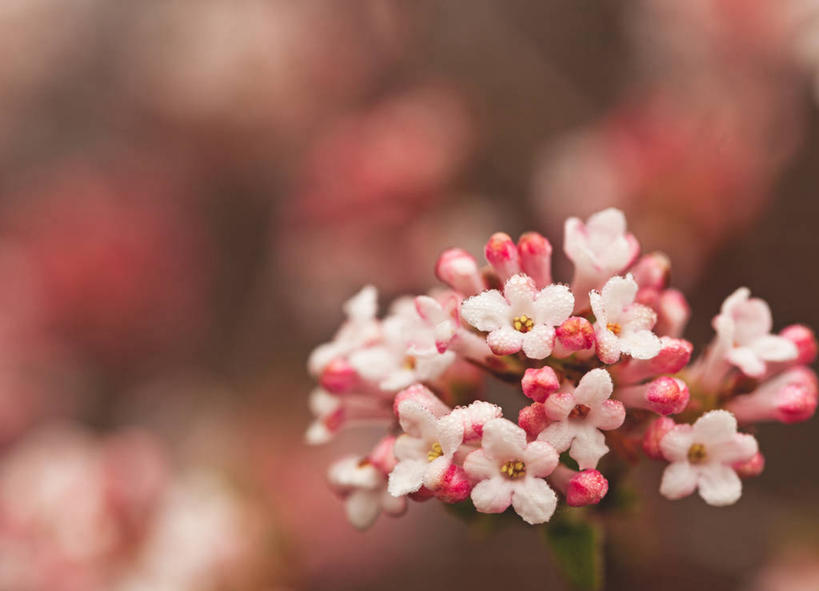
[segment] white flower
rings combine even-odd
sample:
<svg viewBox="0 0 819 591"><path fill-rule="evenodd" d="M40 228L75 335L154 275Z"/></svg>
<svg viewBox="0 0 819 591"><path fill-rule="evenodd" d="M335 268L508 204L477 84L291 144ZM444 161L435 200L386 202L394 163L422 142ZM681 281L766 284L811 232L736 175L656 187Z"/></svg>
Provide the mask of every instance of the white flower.
<svg viewBox="0 0 819 591"><path fill-rule="evenodd" d="M634 262L639 254L640 247L634 236L626 232L626 220L624 215L619 209L609 208L591 216L585 224L577 218L569 218L565 224L564 251L575 267L572 290L577 296L576 310L580 311L587 308L586 294L593 289L599 289L612 275L622 272Z"/></svg>
<svg viewBox="0 0 819 591"><path fill-rule="evenodd" d="M463 441L464 427L462 419L451 413L441 417L437 416L416 400L408 399L399 403L397 409L399 421L404 432L395 442L394 453L398 463L390 474L388 489L393 496L403 496L420 490L422 486L434 492L441 485L447 472L452 465L453 457Z"/></svg>
<svg viewBox="0 0 819 591"><path fill-rule="evenodd" d="M764 300L757 298L750 298L750 290L744 287L737 290L724 301L720 313L714 320L714 327L717 332L718 346L724 353L726 360L749 376L760 377L766 372L766 362L780 362L794 360L798 355L798 350L794 343L785 337L770 334L773 322L770 308Z"/></svg>
<svg viewBox="0 0 819 591"><path fill-rule="evenodd" d="M569 317L574 305L574 298L567 286L552 284L537 292L534 282L527 275L519 274L512 277L506 282L503 294L496 290L490 290L465 300L460 309L464 320L481 331L488 332L487 342L492 351L498 355L514 354L522 349L527 358L544 359L552 353L556 328Z"/></svg>
<svg viewBox="0 0 819 591"><path fill-rule="evenodd" d="M557 505L557 497L544 478L553 472L559 461L557 451L547 443L538 441L527 443L525 431L507 419L497 418L487 422L483 429L482 448L471 453L465 459L464 468L468 476L477 482L471 493L473 503L478 511L485 513L501 513L511 505L523 520L531 524L544 523L550 519Z"/></svg>
<svg viewBox="0 0 819 591"><path fill-rule="evenodd" d="M382 340L378 344L355 351L349 357L349 363L363 379L376 383L381 388L388 391L396 391L418 382L427 382L437 378L455 361L456 355L453 351L439 352L436 328L423 320L419 314L412 298L401 298L394 303L390 314L381 323Z"/></svg>
<svg viewBox="0 0 819 591"><path fill-rule="evenodd" d="M387 493L387 476L368 460L353 456L349 456L341 459L331 466L328 473L328 479L335 492L344 498L347 517L352 525L360 529L366 529L373 524L381 512L395 516L402 515L407 507L406 497L397 498Z"/></svg>
<svg viewBox="0 0 819 591"><path fill-rule="evenodd" d="M315 418L306 431L305 437L307 444L316 445L327 443L341 430L348 425L373 421L388 422L392 417L392 411L389 398L370 395L349 394L338 396L318 387L311 392L309 399L309 407Z"/></svg>
<svg viewBox="0 0 819 591"><path fill-rule="evenodd" d="M553 421L536 439L547 442L560 452L569 450L569 455L576 461L581 470L595 468L600 458L609 451L602 430L610 430L620 428L625 418L625 408L621 402L610 399L613 389L613 384L610 376L606 370L598 368L590 371L583 376L575 389L550 395L542 405L547 418Z"/></svg>
<svg viewBox="0 0 819 591"><path fill-rule="evenodd" d="M656 313L646 306L635 303L638 286L630 274L625 277L615 276L608 280L600 293L593 290L590 294L591 307L595 316L595 331L597 342L597 350L600 360L608 364L616 363L624 353L638 359L651 359L661 351L661 341L651 330L656 322Z"/></svg>
<svg viewBox="0 0 819 591"><path fill-rule="evenodd" d="M715 410L702 415L693 425L677 425L661 439L660 448L666 459L671 462L664 472L660 489L661 494L672 500L688 496L698 488L700 496L710 505L721 506L733 504L741 497L742 484L732 465L750 460L757 452L758 446L754 436L738 433L736 419L729 411Z"/></svg>
<svg viewBox="0 0 819 591"><path fill-rule="evenodd" d="M377 290L372 286L366 286L357 294L345 303L344 308L347 319L342 325L332 341L321 345L312 352L308 361L308 368L311 375L318 376L327 365L335 359L346 356L353 352L374 342L378 339L380 334L379 323L375 316L377 311Z"/></svg>

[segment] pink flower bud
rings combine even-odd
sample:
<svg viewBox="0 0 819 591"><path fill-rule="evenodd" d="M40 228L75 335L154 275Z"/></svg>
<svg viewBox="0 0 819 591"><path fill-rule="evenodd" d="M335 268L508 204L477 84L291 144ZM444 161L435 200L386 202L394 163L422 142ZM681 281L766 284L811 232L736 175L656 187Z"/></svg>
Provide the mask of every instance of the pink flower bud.
<svg viewBox="0 0 819 591"><path fill-rule="evenodd" d="M598 504L608 492L608 481L600 472L594 469L589 469L577 473L570 479L565 493L567 505L574 507L579 507Z"/></svg>
<svg viewBox="0 0 819 591"><path fill-rule="evenodd" d="M522 235L519 240L517 246L520 258L520 262L523 272L533 279L537 287L541 289L552 283L551 264L552 247L548 240L537 232L527 232Z"/></svg>
<svg viewBox="0 0 819 591"><path fill-rule="evenodd" d="M557 391L560 386L560 382L555 372L551 367L546 366L538 369L531 368L526 370L521 383L524 395L536 402L544 402L548 396Z"/></svg>
<svg viewBox="0 0 819 591"><path fill-rule="evenodd" d="M462 467L453 464L449 466L443 477L441 483L435 492L435 497L446 503L455 503L460 502L469 497L472 487L467 475Z"/></svg>
<svg viewBox="0 0 819 591"><path fill-rule="evenodd" d="M452 248L442 253L436 263L435 272L437 278L448 285L455 291L465 296L480 294L485 288L485 284L476 260L467 252L458 248Z"/></svg>
<svg viewBox="0 0 819 591"><path fill-rule="evenodd" d="M671 266L669 258L665 254L658 252L643 255L630 270L630 272L641 289L649 288L659 290L665 289L668 285L670 278L670 270Z"/></svg>
<svg viewBox="0 0 819 591"><path fill-rule="evenodd" d="M444 416L450 412L450 408L438 398L427 388L420 384L415 384L396 394L393 404L393 410L396 416L398 416L398 409L401 403L407 400L413 400L425 408L435 416L438 417Z"/></svg>
<svg viewBox="0 0 819 591"><path fill-rule="evenodd" d="M784 337L792 342L796 345L798 352L798 358L792 362L796 365L808 365L814 362L817 356L817 341L814 333L809 327L802 325L792 325L787 327L780 332L780 336Z"/></svg>
<svg viewBox="0 0 819 591"><path fill-rule="evenodd" d="M359 376L355 369L343 358L337 358L326 365L319 378L319 382L322 387L329 392L336 394L344 394L352 391L359 382Z"/></svg>
<svg viewBox="0 0 819 591"><path fill-rule="evenodd" d="M646 384L618 388L615 393L617 398L629 407L647 409L662 415L675 414L684 411L690 399L690 393L686 384L681 379L670 377L660 377Z"/></svg>
<svg viewBox="0 0 819 591"><path fill-rule="evenodd" d="M666 337L661 337L661 343L662 347L658 355L648 360L639 360L631 358L624 362L611 367L609 370L616 382L620 384L634 384L659 375L676 373L683 369L689 362L693 351L693 346L688 340Z"/></svg>
<svg viewBox="0 0 819 591"><path fill-rule="evenodd" d="M659 417L650 423L643 436L642 445L643 450L648 457L657 460L663 460L664 458L660 448L660 443L663 438L675 426L675 422L669 417Z"/></svg>
<svg viewBox="0 0 819 591"><path fill-rule="evenodd" d="M506 281L512 276L521 272L520 259L519 253L515 244L507 234L503 233L497 233L491 236L485 247L485 253L486 259L496 272L502 282Z"/></svg>
<svg viewBox="0 0 819 591"><path fill-rule="evenodd" d="M566 349L570 351L581 351L591 349L595 343L594 329L591 323L586 319L582 317L575 316L569 318L556 328L555 332L557 341Z"/></svg>
<svg viewBox="0 0 819 591"><path fill-rule="evenodd" d="M801 366L789 370L763 383L752 393L735 397L726 404L725 408L733 413L740 423L748 423L772 420L788 424L804 421L812 417L816 410L819 393L816 375L807 367Z"/></svg>
<svg viewBox="0 0 819 591"><path fill-rule="evenodd" d="M521 409L519 413L518 422L519 426L524 429L530 439L534 439L546 428L549 423L549 419L546 415L544 407L542 403L534 403Z"/></svg>
<svg viewBox="0 0 819 591"><path fill-rule="evenodd" d="M740 477L744 478L755 477L761 474L765 466L765 457L759 452L758 452L748 460L744 462L736 462L732 467Z"/></svg>
<svg viewBox="0 0 819 591"><path fill-rule="evenodd" d="M393 452L396 439L394 436L388 436L381 439L370 454L368 458L371 463L383 473L388 474L395 468L397 461Z"/></svg>

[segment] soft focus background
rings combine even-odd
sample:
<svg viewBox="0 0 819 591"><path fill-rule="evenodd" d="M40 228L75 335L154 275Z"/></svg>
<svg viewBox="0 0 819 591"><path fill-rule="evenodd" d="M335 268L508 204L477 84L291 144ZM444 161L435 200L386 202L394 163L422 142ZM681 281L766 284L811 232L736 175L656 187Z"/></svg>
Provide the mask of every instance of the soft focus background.
<svg viewBox="0 0 819 591"><path fill-rule="evenodd" d="M563 219L613 205L624 209L645 250L663 249L674 257L674 283L689 296L695 314L686 336L702 347L721 300L740 284L772 303L777 328L799 321L819 328L819 200L819 123L816 82L819 71L819 0L141 0L1 0L0 16L0 591L326 591L562 588L535 531L519 526L482 540L435 504L413 505L404 520L381 519L366 535L351 529L323 477L332 458L373 438L345 433L333 450L307 448L301 441L309 420L305 360L311 348L330 337L341 318L340 304L366 282L380 287L383 304L401 292L421 293L435 284L432 267L440 249L458 244L477 255L490 232L538 229L560 246ZM814 421L790 427L765 426L759 435L769 464L735 507L716 510L693 498L671 504L658 495L659 466L641 465L635 475L646 495L635 511L611 523L609 589L819 590L819 431Z"/></svg>

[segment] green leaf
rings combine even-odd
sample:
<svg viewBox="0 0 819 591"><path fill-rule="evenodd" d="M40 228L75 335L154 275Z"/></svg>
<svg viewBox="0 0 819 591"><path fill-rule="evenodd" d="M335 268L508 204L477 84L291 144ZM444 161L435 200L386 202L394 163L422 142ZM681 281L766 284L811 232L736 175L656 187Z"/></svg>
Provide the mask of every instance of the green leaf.
<svg viewBox="0 0 819 591"><path fill-rule="evenodd" d="M567 510L555 515L552 521L544 525L543 530L547 543L551 550L556 564L569 584L576 589L586 591L595 591L602 588L603 578L603 558L602 553L603 533L601 527L585 518L583 511Z"/></svg>

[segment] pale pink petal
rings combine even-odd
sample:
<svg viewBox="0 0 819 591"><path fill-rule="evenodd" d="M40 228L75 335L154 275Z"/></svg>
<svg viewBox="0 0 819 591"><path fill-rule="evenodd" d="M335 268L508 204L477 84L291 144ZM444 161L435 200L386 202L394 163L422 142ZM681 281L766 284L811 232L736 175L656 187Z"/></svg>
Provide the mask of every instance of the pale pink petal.
<svg viewBox="0 0 819 591"><path fill-rule="evenodd" d="M525 451L527 442L525 431L517 425L505 419L492 419L485 424L483 431L483 448L487 455L500 462L521 459Z"/></svg>
<svg viewBox="0 0 819 591"><path fill-rule="evenodd" d="M446 456L441 456L428 463L423 479L423 485L430 490L436 490L440 485L447 471L451 464L451 459Z"/></svg>
<svg viewBox="0 0 819 591"><path fill-rule="evenodd" d="M780 362L789 361L796 359L799 353L795 344L788 339L780 336L770 335L764 335L754 340L749 347L758 357L766 361Z"/></svg>
<svg viewBox="0 0 819 591"><path fill-rule="evenodd" d="M732 439L737 430L737 422L733 414L724 410L714 410L706 413L698 419L693 426L693 437L696 442L708 445L723 442Z"/></svg>
<svg viewBox="0 0 819 591"><path fill-rule="evenodd" d="M636 359L652 359L658 355L662 347L659 337L647 330L642 330L634 332L628 332L620 337L619 344L621 352L629 355Z"/></svg>
<svg viewBox="0 0 819 591"><path fill-rule="evenodd" d="M605 442L605 437L602 432L594 428L588 426L585 428L577 431L571 446L569 454L578 464L580 470L592 469L596 467L598 462L609 450Z"/></svg>
<svg viewBox="0 0 819 591"><path fill-rule="evenodd" d="M503 294L509 304L514 315L530 310L534 301L536 293L536 288L533 280L529 277L523 274L516 274L509 279L505 284Z"/></svg>
<svg viewBox="0 0 819 591"><path fill-rule="evenodd" d="M525 355L531 359L544 359L552 353L555 335L555 331L553 327L539 324L527 333L523 334L522 345L522 349Z"/></svg>
<svg viewBox="0 0 819 591"><path fill-rule="evenodd" d="M736 325L736 331L735 335L737 342L744 345L754 340L759 337L770 333L773 324L771 312L767 303L760 299L756 298L751 298L739 306L736 306L732 311L731 315Z"/></svg>
<svg viewBox="0 0 819 591"><path fill-rule="evenodd" d="M616 208L607 208L590 216L586 223L586 228L589 233L597 234L605 237L610 240L614 239L625 234L627 226L625 216L623 212Z"/></svg>
<svg viewBox="0 0 819 591"><path fill-rule="evenodd" d="M764 361L749 347L737 347L730 350L727 354L728 361L737 367L745 374L752 377L760 377L765 373L766 365Z"/></svg>
<svg viewBox="0 0 819 591"><path fill-rule="evenodd" d="M386 391L396 391L401 390L409 386L423 378L418 377L414 371L402 368L392 372L384 379L379 382L379 387Z"/></svg>
<svg viewBox="0 0 819 591"><path fill-rule="evenodd" d="M567 418L570 413L577 403L573 394L568 392L558 392L548 397L543 404L543 409L547 418L554 421L560 421Z"/></svg>
<svg viewBox="0 0 819 591"><path fill-rule="evenodd" d="M420 437L424 439L433 439L437 433L437 419L432 413L419 403L413 400L405 400L398 405L398 416L400 425L405 432L415 437Z"/></svg>
<svg viewBox="0 0 819 591"><path fill-rule="evenodd" d="M605 369L597 368L586 373L580 380L574 393L575 403L591 406L595 406L607 399L611 396L613 389L613 384L609 374Z"/></svg>
<svg viewBox="0 0 819 591"><path fill-rule="evenodd" d="M569 425L567 421L560 421L550 425L538 436L537 440L546 442L552 445L558 452L562 452L568 449L572 442L574 431Z"/></svg>
<svg viewBox="0 0 819 591"><path fill-rule="evenodd" d="M694 442L694 435L691 425L675 425L660 441L660 449L664 457L671 462L682 462L687 461L687 454L691 446Z"/></svg>
<svg viewBox="0 0 819 591"><path fill-rule="evenodd" d="M456 451L463 441L464 429L464 425L462 419L458 415L450 413L450 414L439 419L437 424L438 440L445 455L451 456Z"/></svg>
<svg viewBox="0 0 819 591"><path fill-rule="evenodd" d="M406 512L407 508L407 498L403 496L399 497L395 497L384 491L381 496L381 501L382 510L387 514L393 516L399 516Z"/></svg>
<svg viewBox="0 0 819 591"><path fill-rule="evenodd" d="M479 512L486 513L501 513L507 509L511 503L512 499L512 487L511 482L499 475L486 480L483 480L474 487L471 493L471 498L475 507Z"/></svg>
<svg viewBox="0 0 819 591"><path fill-rule="evenodd" d="M437 324L447 319L447 317L440 303L432 297L422 295L416 297L414 301L416 309L421 318L433 325Z"/></svg>
<svg viewBox="0 0 819 591"><path fill-rule="evenodd" d="M374 318L377 311L377 291L374 286L368 285L363 288L354 296L345 303L343 307L345 313L349 318L360 321Z"/></svg>
<svg viewBox="0 0 819 591"><path fill-rule="evenodd" d="M305 433L305 440L308 445L321 445L330 441L333 437L335 433L330 431L322 421L316 420L311 423Z"/></svg>
<svg viewBox="0 0 819 591"><path fill-rule="evenodd" d="M399 462L389 476L388 491L393 496L402 496L417 491L421 488L428 463L425 459L423 460L404 460Z"/></svg>
<svg viewBox="0 0 819 591"><path fill-rule="evenodd" d="M492 351L497 355L507 355L516 353L521 350L523 341L523 333L516 330L509 325L499 329L491 331L487 337L487 343Z"/></svg>
<svg viewBox="0 0 819 591"><path fill-rule="evenodd" d="M630 274L625 277L619 276L615 276L608 280L604 286L601 293L603 305L610 319L621 313L626 307L634 302L639 287Z"/></svg>
<svg viewBox="0 0 819 591"><path fill-rule="evenodd" d="M574 307L574 297L567 286L554 284L546 287L539 292L536 297L533 306L535 321L538 324L545 324L551 326L557 326L564 322L571 314Z"/></svg>
<svg viewBox="0 0 819 591"><path fill-rule="evenodd" d="M605 400L597 407L592 409L588 417L588 421L597 428L603 430L613 430L619 428L624 422L626 413L625 408L622 402L613 400Z"/></svg>
<svg viewBox="0 0 819 591"><path fill-rule="evenodd" d="M605 327L605 324L597 327L595 333L597 353L599 358L603 363L610 364L616 363L620 358L621 354L620 343L620 339L612 332Z"/></svg>
<svg viewBox="0 0 819 591"><path fill-rule="evenodd" d="M733 464L739 462L744 462L750 459L759 451L757 440L752 435L741 433L737 433L734 437L729 440L708 446L708 453L714 460L724 464Z"/></svg>
<svg viewBox="0 0 819 591"><path fill-rule="evenodd" d="M409 372L413 374L413 379L409 382L420 381L429 381L437 378L456 360L457 356L454 351L446 351L443 353L439 353L434 349L430 354L416 355L416 363L414 372ZM391 391L397 388L390 388Z"/></svg>
<svg viewBox="0 0 819 591"><path fill-rule="evenodd" d="M725 506L733 504L740 498L742 491L742 485L740 479L732 468L718 463L711 463L701 468L699 476L699 493L705 502L713 506Z"/></svg>
<svg viewBox="0 0 819 591"><path fill-rule="evenodd" d="M665 468L660 487L660 493L667 498L673 500L679 499L692 494L697 487L698 481L698 473L688 462L680 461L671 464Z"/></svg>
<svg viewBox="0 0 819 591"><path fill-rule="evenodd" d="M377 346L356 351L350 355L348 360L350 364L363 379L376 382L381 380L396 368L396 356L394 352L387 348L382 346Z"/></svg>
<svg viewBox="0 0 819 591"><path fill-rule="evenodd" d="M317 346L311 353L308 359L308 370L311 375L318 376L327 365L337 357L345 353L344 349L335 342L330 342Z"/></svg>
<svg viewBox="0 0 819 591"><path fill-rule="evenodd" d="M589 298L593 314L594 314L596 322L604 326L608 320L608 315L601 295L596 290L589 293Z"/></svg>
<svg viewBox="0 0 819 591"><path fill-rule="evenodd" d="M402 434L396 438L393 450L394 454L397 460L421 459L425 460L432 444L420 438L413 437L406 434Z"/></svg>
<svg viewBox="0 0 819 591"><path fill-rule="evenodd" d="M526 465L527 475L540 478L547 476L552 473L559 463L559 457L554 447L548 443L541 441L534 441L528 445L523 455L522 459Z"/></svg>
<svg viewBox="0 0 819 591"><path fill-rule="evenodd" d="M358 529L364 530L368 528L374 523L381 511L381 504L380 500L382 495L381 491L365 490L356 490L349 495L345 502L345 508L348 519L352 525Z"/></svg>
<svg viewBox="0 0 819 591"><path fill-rule="evenodd" d="M461 316L467 323L484 332L493 331L509 324L510 320L510 307L503 295L498 290L491 290L466 299L461 305Z"/></svg>
<svg viewBox="0 0 819 591"><path fill-rule="evenodd" d="M328 482L333 489L339 492L344 492L349 490L362 488L375 489L380 487L383 483L383 476L375 467L370 464L361 465L361 459L357 456L348 456L335 462L328 470Z"/></svg>
<svg viewBox="0 0 819 591"><path fill-rule="evenodd" d="M527 477L522 482L515 484L512 499L512 505L519 516L526 522L533 525L547 522L553 514L557 505L557 497L546 481L540 478L533 478Z"/></svg>
<svg viewBox="0 0 819 591"><path fill-rule="evenodd" d="M493 477L499 475L499 462L496 460L487 456L481 448L468 455L464 461L463 467L469 477L475 480L485 480Z"/></svg>
<svg viewBox="0 0 819 591"><path fill-rule="evenodd" d="M639 304L632 304L627 306L622 315L620 316L619 321L623 326L627 326L629 331L649 330L653 328L657 321L657 316L656 312L647 306Z"/></svg>

